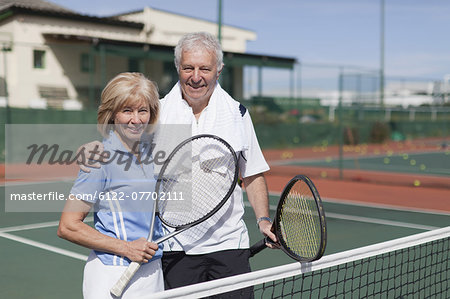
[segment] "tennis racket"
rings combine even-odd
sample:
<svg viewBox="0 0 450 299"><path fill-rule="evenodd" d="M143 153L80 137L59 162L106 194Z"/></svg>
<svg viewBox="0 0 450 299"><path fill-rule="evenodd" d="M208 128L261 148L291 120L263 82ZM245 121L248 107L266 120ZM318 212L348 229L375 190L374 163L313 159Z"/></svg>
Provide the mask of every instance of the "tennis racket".
<svg viewBox="0 0 450 299"><path fill-rule="evenodd" d="M234 191L238 178L238 164L235 152L227 142L217 136L204 134L192 137L184 141L173 150L162 166L158 176L155 191L158 196L154 204L154 212L152 217L148 240L151 241L153 236L153 226L157 215L165 226L175 230L155 241L155 243L160 243L206 220L216 213L225 203ZM110 291L114 296L121 296L125 288L139 268L141 264L133 261ZM168 200L168 195L175 193L178 198L184 198L181 200Z"/></svg>
<svg viewBox="0 0 450 299"><path fill-rule="evenodd" d="M288 182L283 191L278 204L272 230L276 236L278 241L276 242L286 254L297 261L308 262L321 258L325 250L327 237L325 216L320 196L312 181L307 176L301 175L297 175ZM270 238L266 238L256 243L250 249L251 257L267 247L265 243L274 243Z"/></svg>

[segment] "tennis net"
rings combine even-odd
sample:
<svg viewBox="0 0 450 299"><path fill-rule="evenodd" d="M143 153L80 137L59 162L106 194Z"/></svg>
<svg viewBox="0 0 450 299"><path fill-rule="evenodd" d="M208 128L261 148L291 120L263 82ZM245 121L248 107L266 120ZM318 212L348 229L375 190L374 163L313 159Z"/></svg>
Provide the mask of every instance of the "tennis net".
<svg viewBox="0 0 450 299"><path fill-rule="evenodd" d="M212 296L217 296L221 298L237 298L236 293L228 297L227 292L253 287L254 298L450 298L450 286L449 247L450 227L439 229L335 254L325 256L320 260L308 263L294 263L253 272L245 274L165 291L157 294L153 294L148 298L198 298Z"/></svg>

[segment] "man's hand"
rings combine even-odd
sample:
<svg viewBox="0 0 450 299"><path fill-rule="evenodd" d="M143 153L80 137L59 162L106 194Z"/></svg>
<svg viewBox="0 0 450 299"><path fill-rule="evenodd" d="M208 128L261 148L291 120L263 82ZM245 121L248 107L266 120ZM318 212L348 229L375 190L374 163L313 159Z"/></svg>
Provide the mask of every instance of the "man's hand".
<svg viewBox="0 0 450 299"><path fill-rule="evenodd" d="M147 263L155 254L158 249L158 245L152 242L148 242L145 238L141 238L133 241L127 242L127 251L125 255L128 258L132 261L140 263Z"/></svg>
<svg viewBox="0 0 450 299"><path fill-rule="evenodd" d="M77 153L77 163L82 171L87 172L91 172L90 168L100 168L101 164L100 163L105 157L102 155L104 150L103 145L100 141L92 141L92 142L85 144L78 148Z"/></svg>
<svg viewBox="0 0 450 299"><path fill-rule="evenodd" d="M269 237L274 243L268 242L266 242L266 246L270 248L275 249L279 248L279 245L275 243L278 241L275 235L271 230L272 226L272 223L267 220L262 220L258 225L261 233L265 236Z"/></svg>

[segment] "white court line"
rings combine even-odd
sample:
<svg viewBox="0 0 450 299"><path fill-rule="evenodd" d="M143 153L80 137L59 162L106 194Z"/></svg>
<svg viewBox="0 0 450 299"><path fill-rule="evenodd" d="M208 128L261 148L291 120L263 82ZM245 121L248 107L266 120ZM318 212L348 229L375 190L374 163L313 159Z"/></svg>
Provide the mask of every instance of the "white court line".
<svg viewBox="0 0 450 299"><path fill-rule="evenodd" d="M346 220L378 224L392 226L410 228L424 230L433 230L441 228L439 227L429 226L409 223L386 220L381 219L364 217L348 215L333 213L329 213L325 212L326 218L332 218Z"/></svg>
<svg viewBox="0 0 450 299"><path fill-rule="evenodd" d="M57 180L34 181L12 181L0 182L0 187L6 187L21 186L36 185L45 184L64 183L73 183L76 179L76 177L61 177Z"/></svg>
<svg viewBox="0 0 450 299"><path fill-rule="evenodd" d="M80 254L70 251L53 246L21 237L13 235L8 233L0 232L0 237L6 238L11 240L32 246L39 248L59 254L70 257L80 260L85 261L87 260L88 256Z"/></svg>
<svg viewBox="0 0 450 299"><path fill-rule="evenodd" d="M450 216L450 212L443 211L430 209L426 209L409 207L404 207L393 205L386 204L370 203L363 202L351 200L341 199L330 198L326 198L322 201L332 203L350 205L373 208L386 209L407 212L412 212L437 215Z"/></svg>
<svg viewBox="0 0 450 299"><path fill-rule="evenodd" d="M14 226L2 228L0 228L0 233L6 232L10 232L27 230L34 229L51 227L59 225L59 221L49 221L51 222L46 222L31 224L26 225ZM86 217L84 221L89 222L93 221L93 217Z"/></svg>
<svg viewBox="0 0 450 299"><path fill-rule="evenodd" d="M53 246L22 237L10 234L7 232L21 231L33 229L52 227L59 225L59 221L52 221L50 222L45 222L26 225L15 226L3 228L0 229L0 237L1 237L18 242L46 250L77 259L85 261L87 260L87 256ZM93 217L88 217L84 220L88 222L93 221Z"/></svg>
<svg viewBox="0 0 450 299"><path fill-rule="evenodd" d="M428 209L408 207L401 207L403 206L385 204L365 202L352 200L342 199L331 198L327 197L328 198L321 198L323 202L328 202L337 204L350 205L364 207L372 208L385 209L400 211L405 212L411 212L429 214L437 215L450 216L450 212L443 211L439 210ZM281 192L269 192L269 195L279 197L281 196Z"/></svg>
<svg viewBox="0 0 450 299"><path fill-rule="evenodd" d="M374 218L356 216L334 213L328 213L325 211L326 218L332 218L346 220L361 222L367 223L371 223L385 225L399 227L403 227L415 229L426 230L432 230L440 228L440 227L429 226L417 224L402 222L393 221ZM278 206L274 205L269 205L270 210L276 210ZM245 205L247 207L251 207L251 205L246 202Z"/></svg>

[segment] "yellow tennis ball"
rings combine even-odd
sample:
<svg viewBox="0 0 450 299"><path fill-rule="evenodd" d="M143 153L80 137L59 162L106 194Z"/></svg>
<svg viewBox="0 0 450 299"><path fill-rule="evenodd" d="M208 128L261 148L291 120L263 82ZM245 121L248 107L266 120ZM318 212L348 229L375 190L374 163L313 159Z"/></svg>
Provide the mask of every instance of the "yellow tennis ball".
<svg viewBox="0 0 450 299"><path fill-rule="evenodd" d="M328 177L327 176L327 172L326 171L322 171L321 173L321 177L324 178Z"/></svg>
<svg viewBox="0 0 450 299"><path fill-rule="evenodd" d="M403 154L403 159L406 160L410 157L409 156L408 154Z"/></svg>
<svg viewBox="0 0 450 299"><path fill-rule="evenodd" d="M415 187L419 187L421 184L420 180L414 180L414 183L413 183Z"/></svg>
<svg viewBox="0 0 450 299"><path fill-rule="evenodd" d="M282 158L284 159L288 159L293 157L293 153L289 151L284 151L282 154Z"/></svg>
<svg viewBox="0 0 450 299"><path fill-rule="evenodd" d="M416 160L412 159L411 161L410 159L410 164L411 166L415 166L416 164Z"/></svg>
<svg viewBox="0 0 450 299"><path fill-rule="evenodd" d="M383 159L384 164L389 164L390 163L390 159L386 157L386 158Z"/></svg>
<svg viewBox="0 0 450 299"><path fill-rule="evenodd" d="M426 168L427 167L423 164L421 164L419 168L420 168L420 170L424 171Z"/></svg>

